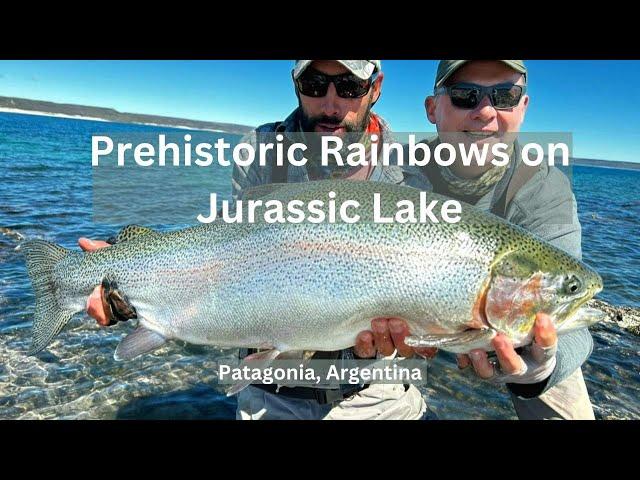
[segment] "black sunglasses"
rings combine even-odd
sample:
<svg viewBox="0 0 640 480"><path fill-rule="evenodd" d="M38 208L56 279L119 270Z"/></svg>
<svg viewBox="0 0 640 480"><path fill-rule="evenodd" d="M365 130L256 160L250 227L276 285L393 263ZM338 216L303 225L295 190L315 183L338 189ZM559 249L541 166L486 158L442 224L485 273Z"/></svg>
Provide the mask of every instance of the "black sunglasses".
<svg viewBox="0 0 640 480"><path fill-rule="evenodd" d="M473 109L477 107L485 96L489 96L492 106L498 110L505 110L513 108L517 106L526 90L526 86L516 85L512 83L506 83L489 86L483 86L470 83L458 83L450 86L443 86L435 89L435 95L447 93L453 105L459 108L466 109Z"/></svg>
<svg viewBox="0 0 640 480"><path fill-rule="evenodd" d="M294 81L299 92L306 96L318 98L326 96L330 83L334 84L338 96L342 98L360 98L366 95L370 90L377 76L376 74L372 75L369 79L363 80L351 73L347 73L338 75L327 75L314 69L309 67Z"/></svg>

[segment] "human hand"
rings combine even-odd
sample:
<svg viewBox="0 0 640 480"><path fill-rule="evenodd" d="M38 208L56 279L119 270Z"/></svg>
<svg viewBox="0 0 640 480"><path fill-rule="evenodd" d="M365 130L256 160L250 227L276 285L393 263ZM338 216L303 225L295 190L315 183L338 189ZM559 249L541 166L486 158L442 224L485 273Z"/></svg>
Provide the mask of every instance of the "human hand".
<svg viewBox="0 0 640 480"><path fill-rule="evenodd" d="M104 308L102 300L102 286L98 285L92 292L87 301L86 308L87 314L96 320L99 325L104 326L109 326L111 322ZM78 240L79 247L84 251L91 252L110 246L110 244L104 241L96 240L92 240L83 237Z"/></svg>
<svg viewBox="0 0 640 480"><path fill-rule="evenodd" d="M496 383L534 384L542 381L550 376L556 366L557 340L557 332L550 317L540 312L536 317L534 328L534 342L524 348L521 356L516 352L511 341L503 334L499 334L491 341L497 357L497 362L489 360L487 352L479 349L473 350L467 355L457 355L458 368L464 369L472 365L476 373L483 379Z"/></svg>
<svg viewBox="0 0 640 480"><path fill-rule="evenodd" d="M378 352L384 356L390 356L396 349L399 357L410 358L415 354L430 359L434 357L437 352L437 348L413 348L406 345L404 340L409 333L409 328L405 320L398 318L376 318L371 321L371 331L363 331L358 334L354 348L355 354L361 358L375 358Z"/></svg>

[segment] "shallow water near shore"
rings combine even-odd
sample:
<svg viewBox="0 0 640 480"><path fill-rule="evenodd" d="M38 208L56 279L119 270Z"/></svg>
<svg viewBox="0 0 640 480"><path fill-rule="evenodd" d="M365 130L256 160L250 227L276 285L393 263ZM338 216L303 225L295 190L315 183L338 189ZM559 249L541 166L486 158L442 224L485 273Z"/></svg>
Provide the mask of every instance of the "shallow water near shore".
<svg viewBox="0 0 640 480"><path fill-rule="evenodd" d="M153 353L128 362L115 362L112 355L119 341L134 326L126 324L103 330L85 316L77 315L45 352L35 357L26 357L30 339L34 300L21 253L16 248L24 239L43 238L76 250L77 237L108 238L114 230L91 222L91 164L86 143L92 132L105 130L102 122L0 113L0 419L163 419L227 419L235 417L235 398L227 398L215 379L218 361L231 358L234 352L173 342ZM574 166L573 179L583 231L584 258L602 274L606 288L599 297L614 304L640 307L640 297L637 288L640 283L640 206L635 188L640 181L640 171ZM583 370L597 418L640 419L640 339L611 323L592 327L595 349ZM482 382L469 371L458 371L453 356L442 352L429 364L429 385L422 387L433 419L516 418L507 390ZM219 192L228 195L230 169L211 169ZM154 127L110 124L110 130L160 131Z"/></svg>

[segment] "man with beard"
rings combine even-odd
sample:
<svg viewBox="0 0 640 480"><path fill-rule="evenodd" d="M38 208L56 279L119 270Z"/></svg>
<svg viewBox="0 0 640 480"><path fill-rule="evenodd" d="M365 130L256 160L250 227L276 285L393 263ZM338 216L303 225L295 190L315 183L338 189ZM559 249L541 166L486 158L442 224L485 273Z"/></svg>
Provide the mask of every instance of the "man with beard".
<svg viewBox="0 0 640 480"><path fill-rule="evenodd" d="M246 142L258 144L279 133L292 142L303 142L308 148L304 155L308 160L305 166L286 165L278 168L273 157L270 165L262 167L255 162L248 167L235 166L232 181L232 196L234 200L242 199L243 192L252 187L264 184L302 182L332 178L379 181L411 186L422 189L429 189L428 183L417 169L378 165L352 167L333 164L323 166L320 161L318 146L322 135L340 136L345 145L357 142L367 145L372 134L377 134L379 142L392 142L390 129L386 121L371 110L381 95L383 76L380 60L298 60L292 72L294 86L299 105L284 121L259 126ZM415 386L403 385L372 385L366 387L347 385L338 390L303 387L289 388L254 384L238 393L237 419L421 419L427 408L421 394ZM395 338L405 354L411 350L402 340L406 334L406 324L400 320L377 319L372 322L373 332L363 332L360 343L363 356L372 358L376 353L375 342L393 345ZM316 352L312 359L355 359L353 348L338 352ZM431 349L421 349L418 353L427 356L436 353ZM393 355L394 346L387 355ZM390 328L400 328L390 333Z"/></svg>

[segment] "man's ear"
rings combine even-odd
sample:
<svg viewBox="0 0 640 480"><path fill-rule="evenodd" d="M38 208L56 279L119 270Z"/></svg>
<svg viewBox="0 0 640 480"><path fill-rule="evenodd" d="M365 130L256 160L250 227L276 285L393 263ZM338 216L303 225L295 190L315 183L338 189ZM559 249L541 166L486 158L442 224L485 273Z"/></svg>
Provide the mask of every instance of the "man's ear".
<svg viewBox="0 0 640 480"><path fill-rule="evenodd" d="M435 96L427 96L424 103L425 107L426 114L428 119L432 124L436 124L436 117L435 113L436 109L436 104L437 100Z"/></svg>
<svg viewBox="0 0 640 480"><path fill-rule="evenodd" d="M384 75L382 72L380 72L373 86L373 93L372 106L376 104L380 97Z"/></svg>
<svg viewBox="0 0 640 480"><path fill-rule="evenodd" d="M523 117L524 119L524 114L526 114L529 105L530 99L531 98L527 95L525 95L522 101L523 101Z"/></svg>
<svg viewBox="0 0 640 480"><path fill-rule="evenodd" d="M518 106L516 111L520 111L521 112L521 116L519 120L518 131L521 127L525 120L527 110L529 105L530 99L529 95L524 95L519 106Z"/></svg>

